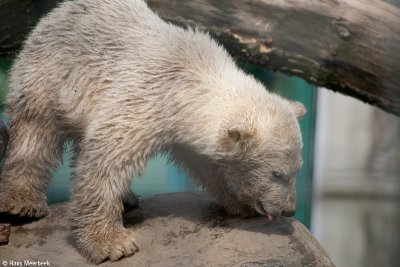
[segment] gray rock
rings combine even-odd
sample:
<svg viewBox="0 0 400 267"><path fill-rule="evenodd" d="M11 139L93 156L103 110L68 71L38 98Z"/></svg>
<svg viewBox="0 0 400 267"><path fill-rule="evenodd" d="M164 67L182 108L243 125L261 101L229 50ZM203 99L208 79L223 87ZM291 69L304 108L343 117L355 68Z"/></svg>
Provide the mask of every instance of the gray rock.
<svg viewBox="0 0 400 267"><path fill-rule="evenodd" d="M100 266L249 266L334 266L326 252L303 225L294 219L286 218L281 218L269 225L265 217L245 219L238 217L227 216L214 200L204 193L198 192L166 194L143 200L138 209L128 212L125 217L126 225L136 230L136 236L139 241L140 251L132 257L125 258L117 262L105 262ZM8 246L0 246L0 261L16 261L31 260L50 261L52 266L80 266L88 264L75 249L67 219L68 209L66 204L51 205L50 215L43 219L18 226L12 227Z"/></svg>

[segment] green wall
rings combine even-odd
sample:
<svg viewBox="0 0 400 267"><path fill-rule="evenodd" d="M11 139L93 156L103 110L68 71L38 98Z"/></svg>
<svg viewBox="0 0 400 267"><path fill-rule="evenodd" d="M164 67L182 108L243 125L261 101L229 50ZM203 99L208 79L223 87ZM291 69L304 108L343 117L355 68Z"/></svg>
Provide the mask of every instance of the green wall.
<svg viewBox="0 0 400 267"><path fill-rule="evenodd" d="M3 104L8 91L7 74L11 64L11 60L9 59L4 58L0 58L0 114L3 116L4 109L4 105Z"/></svg>
<svg viewBox="0 0 400 267"><path fill-rule="evenodd" d="M308 227L310 223L311 194L312 184L312 171L313 155L314 133L315 107L316 90L299 78L291 77L278 73L274 73L251 65L241 64L245 71L252 73L255 77L264 83L270 90L290 99L297 100L303 103L306 107L308 111L300 123L304 142L303 157L304 165L297 178L298 207L296 217L299 220ZM133 191L142 197L148 197L154 195L163 193L193 190L199 190L183 173L170 163L168 163L166 157L158 156L150 161L143 176L133 180L132 187ZM53 178L48 190L48 197L49 203L55 203L65 201L69 199L70 182L69 178L71 170L69 166L72 156L71 143L65 143L65 152L58 168L52 172ZM10 64L10 60L4 59L0 59L0 103L2 103L7 91L7 78L6 74ZM2 120L7 120L6 116L2 115Z"/></svg>

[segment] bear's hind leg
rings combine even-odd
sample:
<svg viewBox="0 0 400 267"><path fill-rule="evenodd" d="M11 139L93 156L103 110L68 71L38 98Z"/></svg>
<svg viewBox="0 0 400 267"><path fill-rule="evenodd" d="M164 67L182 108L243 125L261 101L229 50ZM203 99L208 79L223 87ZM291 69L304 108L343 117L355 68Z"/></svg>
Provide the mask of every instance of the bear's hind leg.
<svg viewBox="0 0 400 267"><path fill-rule="evenodd" d="M107 259L115 261L124 256L129 256L134 254L138 250L132 230L124 227L122 215L124 210L124 202L130 189L129 188L130 182L134 171L131 147L120 138L116 144L110 145L110 134L99 131L88 135L94 138L86 137L81 145L81 150L76 160L76 164L73 179L73 194L72 198L73 218L73 231L76 243L81 253L93 263L100 263ZM128 195L131 203L134 200L132 195Z"/></svg>
<svg viewBox="0 0 400 267"><path fill-rule="evenodd" d="M24 119L15 119L11 121L10 132L10 138L0 180L0 212L23 216L34 217L38 218L44 216L48 213L46 191L51 175L50 170L55 167L62 151L62 145L63 139L60 135L60 131L57 130L52 122L48 122Z"/></svg>

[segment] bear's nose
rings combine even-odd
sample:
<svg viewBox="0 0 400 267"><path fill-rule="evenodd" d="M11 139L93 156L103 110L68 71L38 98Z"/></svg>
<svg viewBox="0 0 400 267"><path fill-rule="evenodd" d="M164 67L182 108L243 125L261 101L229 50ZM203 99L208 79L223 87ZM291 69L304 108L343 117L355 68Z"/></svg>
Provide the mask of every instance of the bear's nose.
<svg viewBox="0 0 400 267"><path fill-rule="evenodd" d="M291 217L295 215L296 211L297 210L291 210L287 211L286 210L282 211L282 215L286 217Z"/></svg>

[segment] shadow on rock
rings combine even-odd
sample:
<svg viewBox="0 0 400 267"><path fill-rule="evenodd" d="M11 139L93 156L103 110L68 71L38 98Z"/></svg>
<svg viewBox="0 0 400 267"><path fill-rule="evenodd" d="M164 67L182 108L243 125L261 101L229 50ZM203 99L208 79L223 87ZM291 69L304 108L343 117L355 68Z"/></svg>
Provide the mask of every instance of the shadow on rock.
<svg viewBox="0 0 400 267"><path fill-rule="evenodd" d="M13 226L20 226L26 224L28 224L39 220L42 218L35 218L23 216L16 215L12 215L7 213L0 213L0 223L8 223L12 225Z"/></svg>
<svg viewBox="0 0 400 267"><path fill-rule="evenodd" d="M245 218L238 216L234 216L226 213L222 207L218 205L217 201L206 194L202 192L186 192L177 194L166 194L148 199L144 199L140 204L139 208L126 212L124 216L124 222L127 227L134 227L148 220L156 218L181 218L195 223L199 223L208 228L224 228L225 230L234 229L263 233L267 235L291 235L294 231L293 223L294 219L283 217L279 217L276 221L269 223L264 216Z"/></svg>

